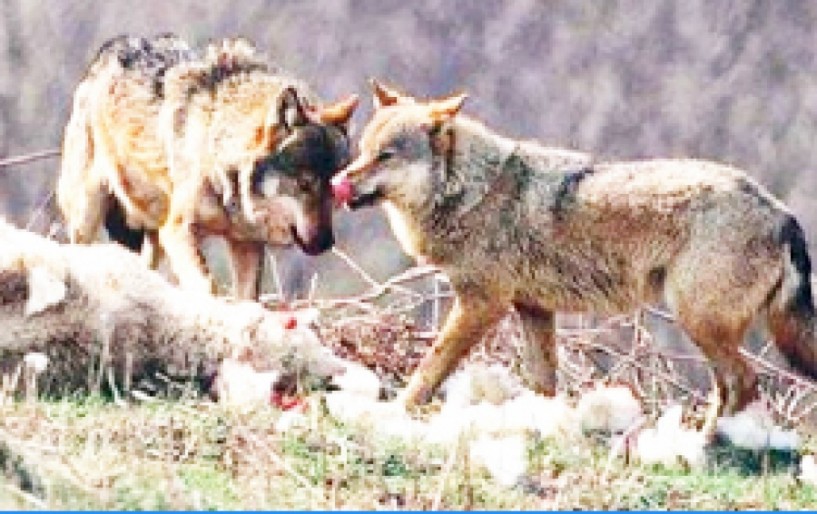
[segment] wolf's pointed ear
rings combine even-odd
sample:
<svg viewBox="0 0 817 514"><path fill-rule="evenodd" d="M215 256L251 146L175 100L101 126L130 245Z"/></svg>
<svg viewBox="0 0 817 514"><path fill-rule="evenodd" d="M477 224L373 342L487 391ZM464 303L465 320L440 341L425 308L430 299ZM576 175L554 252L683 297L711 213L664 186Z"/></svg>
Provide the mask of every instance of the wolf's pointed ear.
<svg viewBox="0 0 817 514"><path fill-rule="evenodd" d="M322 108L319 115L321 122L336 125L345 125L350 119L359 103L359 97L353 93L346 98L328 106Z"/></svg>
<svg viewBox="0 0 817 514"><path fill-rule="evenodd" d="M290 129L295 126L302 125L307 122L307 114L304 106L295 88L290 86L283 92L279 98L278 109L278 123L282 125L285 129Z"/></svg>
<svg viewBox="0 0 817 514"><path fill-rule="evenodd" d="M399 103L403 99L403 95L393 89L389 88L385 86L375 79L371 77L370 82L374 95L374 105L376 109L393 105Z"/></svg>
<svg viewBox="0 0 817 514"><path fill-rule="evenodd" d="M434 101L430 103L430 117L436 122L441 122L446 121L458 114L462 107L464 102L467 98L468 94L462 93L443 99Z"/></svg>

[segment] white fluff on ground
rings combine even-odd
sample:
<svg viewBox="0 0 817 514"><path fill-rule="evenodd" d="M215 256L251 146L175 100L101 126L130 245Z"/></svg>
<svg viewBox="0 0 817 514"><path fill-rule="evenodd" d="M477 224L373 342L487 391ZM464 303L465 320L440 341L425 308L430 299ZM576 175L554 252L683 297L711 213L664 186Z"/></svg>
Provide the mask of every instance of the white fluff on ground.
<svg viewBox="0 0 817 514"><path fill-rule="evenodd" d="M47 368L49 360L47 355L39 352L29 352L24 357L24 363L27 369L29 369L36 374L42 374Z"/></svg>
<svg viewBox="0 0 817 514"><path fill-rule="evenodd" d="M546 398L531 391L526 391L519 396L500 405L484 402L460 407L446 405L439 414L433 417L430 422L432 430L431 440L443 444L456 440L460 434L466 432L490 434L503 434L519 432L536 432L542 438L575 432L575 414L562 396Z"/></svg>
<svg viewBox="0 0 817 514"><path fill-rule="evenodd" d="M351 425L363 426L370 429L377 435L384 437L397 437L407 439L423 436L422 431L417 428L421 422L410 417L402 405L397 402L382 402L365 395L340 390L325 394L325 404L330 415L341 422Z"/></svg>
<svg viewBox="0 0 817 514"><path fill-rule="evenodd" d="M526 440L522 433L513 435L495 438L487 435L482 435L471 441L468 448L471 466L485 468L493 479L501 485L508 487L515 485L524 475L527 469Z"/></svg>
<svg viewBox="0 0 817 514"><path fill-rule="evenodd" d="M220 402L237 407L248 407L264 405L269 405L273 386L278 380L280 373L276 371L259 372L254 369L250 364L231 358L225 358L221 363L217 380L217 393Z"/></svg>
<svg viewBox="0 0 817 514"><path fill-rule="evenodd" d="M579 433L576 412L568 403L564 395L558 395L552 398L545 397L532 391L527 390L502 406L507 425L511 428L530 430L536 431L540 437L564 436Z"/></svg>
<svg viewBox="0 0 817 514"><path fill-rule="evenodd" d="M309 417L300 409L290 409L292 410L283 411L275 424L275 430L281 433L285 433L291 430L299 428L305 428L309 426Z"/></svg>
<svg viewBox="0 0 817 514"><path fill-rule="evenodd" d="M398 401L384 402L378 401L380 393L380 381L376 374L367 368L355 362L346 362L344 372L334 377L333 382L340 390L325 394L325 404L330 415L346 424L365 426L381 436L407 439L422 438L425 434L421 422L412 418Z"/></svg>
<svg viewBox="0 0 817 514"><path fill-rule="evenodd" d="M642 418L641 405L628 387L598 387L583 396L577 409L572 408L565 397L546 398L526 388L504 367L473 364L454 374L445 384L446 400L440 412L426 421L415 419L407 413L400 402L379 402L374 392L375 381L368 377L368 370L351 369L346 388L325 395L327 409L332 416L342 422L369 430L375 436L397 438L406 441L447 446L465 443L473 465L483 466L498 483L509 486L517 483L527 469L526 441L528 436L571 438L585 430L624 431ZM694 445L685 443L680 451L683 457L693 462L698 458L693 449ZM680 421L671 423L667 420L664 425L680 426ZM673 435L684 434L678 426ZM336 383L344 383L341 377Z"/></svg>
<svg viewBox="0 0 817 514"><path fill-rule="evenodd" d="M380 380L376 374L361 364L351 361L345 361L343 372L333 377L332 382L342 391L349 394L354 394L371 401L375 401L379 398L381 386Z"/></svg>
<svg viewBox="0 0 817 514"><path fill-rule="evenodd" d="M577 405L576 410L582 431L604 431L614 433L619 433L628 429L641 418L643 414L641 404L635 397L631 389L625 386L607 386L597 385L594 389L582 395Z"/></svg>
<svg viewBox="0 0 817 514"><path fill-rule="evenodd" d="M519 380L509 372L507 368L497 364L489 365L468 363L464 368L447 379L442 386L445 396L445 406L463 406L476 404L483 401L491 404L498 405L503 403L518 395L524 388Z"/></svg>
<svg viewBox="0 0 817 514"><path fill-rule="evenodd" d="M817 460L815 460L815 456L811 454L807 454L802 457L800 464L800 472L797 478L802 482L817 487Z"/></svg>
<svg viewBox="0 0 817 514"><path fill-rule="evenodd" d="M496 365L488 366L472 363L446 381L446 401L439 414L430 419L427 441L438 444L449 444L457 440L463 433L503 435L514 433L536 432L542 437L546 437L574 432L575 415L564 396L547 398L526 388L504 367Z"/></svg>
<svg viewBox="0 0 817 514"><path fill-rule="evenodd" d="M733 416L719 418L717 425L717 432L725 437L736 447L755 450L767 449L788 450L796 450L800 445L800 437L794 430L785 430L775 424L768 410L760 402L755 402Z"/></svg>
<svg viewBox="0 0 817 514"><path fill-rule="evenodd" d="M640 431L636 438L634 453L637 460L646 465L661 464L667 467L674 467L681 463L685 464L693 469L701 469L705 463L705 453L704 449L707 441L707 436L702 432L684 427L682 423L682 405L673 405L667 409L657 421L654 428L647 428Z"/></svg>
<svg viewBox="0 0 817 514"><path fill-rule="evenodd" d="M429 444L449 445L457 442L461 436L498 435L533 432L545 437L572 432L576 419L564 397L546 398L522 387L503 367L472 365L452 377L447 384L446 402L439 413L424 421L412 418L398 402L378 402L374 394L373 381L365 377L368 372L352 371L352 377L360 372L360 383L368 384L361 388L355 385L357 379L349 378L348 389L343 386L343 375L334 379L342 388L325 396L329 414L342 422L370 426L377 435L419 440ZM490 392L491 383L498 391Z"/></svg>

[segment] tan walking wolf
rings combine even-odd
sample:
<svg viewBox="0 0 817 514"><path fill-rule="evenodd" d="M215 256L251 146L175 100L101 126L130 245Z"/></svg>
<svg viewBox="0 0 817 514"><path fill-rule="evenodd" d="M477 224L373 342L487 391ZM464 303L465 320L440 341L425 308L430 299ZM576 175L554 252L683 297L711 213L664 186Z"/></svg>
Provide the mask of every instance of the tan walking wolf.
<svg viewBox="0 0 817 514"><path fill-rule="evenodd" d="M642 304L664 300L686 332L714 364L721 412L737 411L757 395L755 371L738 355L745 333L756 318L764 319L773 340L795 368L813 378L817 373L817 348L814 337L815 314L810 283L810 263L801 227L786 207L740 170L714 163L694 160L660 160L594 164L587 155L509 139L496 134L473 119L459 114L465 95L423 102L374 83L376 111L361 135L359 155L333 182L336 197L354 208L382 201L395 234L407 253L438 265L450 277L457 299L441 333L409 381L404 400L409 405L424 401L474 343L513 306L520 315L527 340L525 369L539 392L555 392L554 311L617 313L633 310Z"/></svg>
<svg viewBox="0 0 817 514"><path fill-rule="evenodd" d="M132 247L143 244L138 232L145 231L146 257L154 267L161 251L166 253L173 272L183 286L208 292L213 288L198 248L198 239L210 235L225 236L231 256L236 297L253 298L257 293L257 280L263 244L289 245L295 242L307 253L316 254L333 245L331 176L349 160L346 125L356 105L356 96L322 108L307 85L269 66L248 41L235 38L212 43L201 57L177 37L166 35L151 40L121 36L104 44L76 91L71 116L64 134L62 166L57 189L58 204L66 219L72 242L92 243L103 221L112 237Z"/></svg>

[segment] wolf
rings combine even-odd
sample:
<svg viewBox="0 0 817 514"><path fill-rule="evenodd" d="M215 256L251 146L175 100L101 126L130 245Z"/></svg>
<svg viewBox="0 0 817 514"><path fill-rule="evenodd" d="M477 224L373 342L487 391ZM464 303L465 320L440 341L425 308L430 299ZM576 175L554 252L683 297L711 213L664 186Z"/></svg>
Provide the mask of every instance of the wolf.
<svg viewBox="0 0 817 514"><path fill-rule="evenodd" d="M190 48L183 40L168 34L151 39L129 36L116 37L103 45L77 88L63 140L63 154L57 189L58 205L66 221L70 240L78 244L94 242L103 222L111 237L134 249L141 247L146 262L154 268L164 254L177 281L184 287L209 293L214 289L199 249L200 239L209 236L225 237L232 263L234 294L240 298L256 298L263 245L297 245L312 256L333 246L331 176L349 161L348 122L358 102L355 95L325 106L305 83L268 64L252 43L240 37L211 42L202 53Z"/></svg>
<svg viewBox="0 0 817 514"><path fill-rule="evenodd" d="M814 307L810 281L811 266L803 231L791 211L740 169L701 160L647 160L632 162L596 162L587 154L502 137L474 119L460 113L466 95L422 101L374 81L375 112L361 133L358 156L332 181L336 198L353 209L382 202L396 237L408 254L437 265L449 276L457 297L441 332L409 380L402 399L408 407L424 401L485 332L513 308L519 315L526 338L524 369L535 390L552 395L556 390L554 312L625 313L647 303L665 301L680 325L714 365L718 415L738 411L757 396L757 375L738 352L745 335L755 321L763 321L775 343L794 368L813 379L817 374Z"/></svg>

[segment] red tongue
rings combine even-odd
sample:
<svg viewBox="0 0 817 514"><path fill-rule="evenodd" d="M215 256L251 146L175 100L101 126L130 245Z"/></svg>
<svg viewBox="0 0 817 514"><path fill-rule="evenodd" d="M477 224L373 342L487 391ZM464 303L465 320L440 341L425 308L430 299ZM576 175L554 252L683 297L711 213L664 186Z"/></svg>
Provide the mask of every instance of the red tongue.
<svg viewBox="0 0 817 514"><path fill-rule="evenodd" d="M336 203L340 205L345 204L352 198L352 194L353 188L351 182L345 178L341 178L338 180L333 180L332 185L332 193Z"/></svg>

